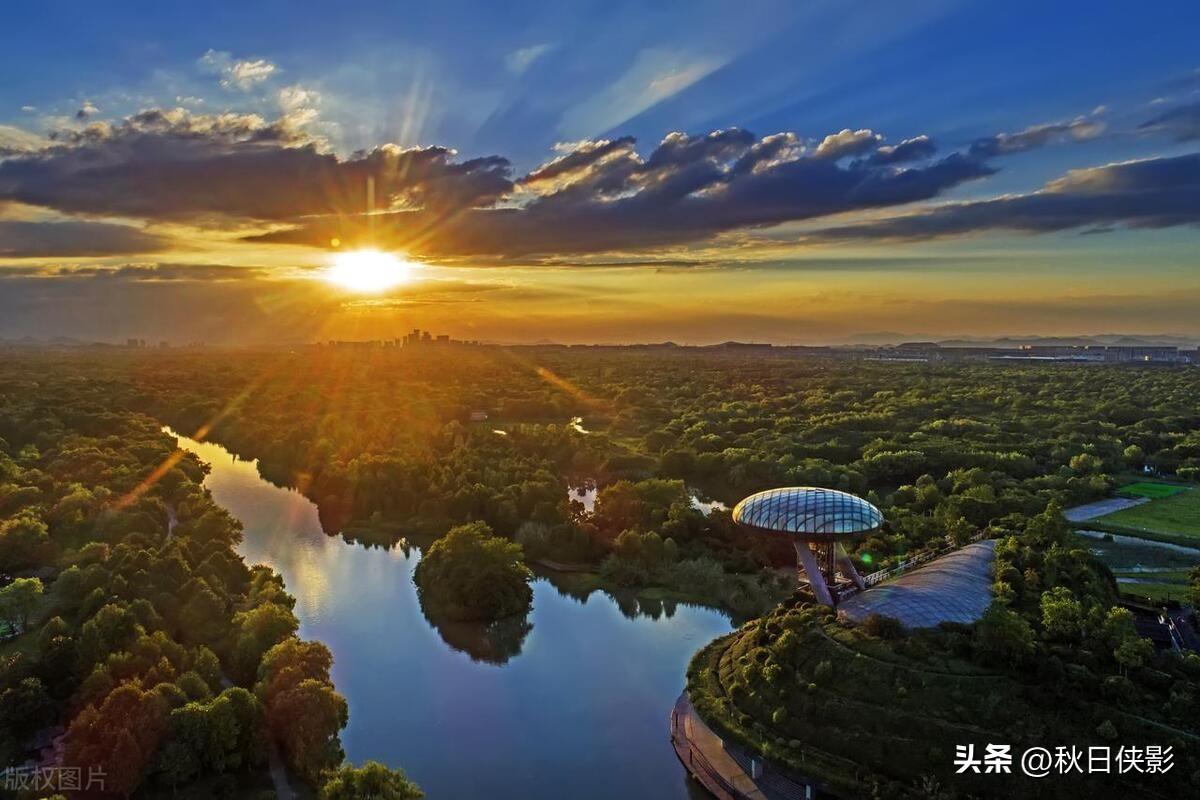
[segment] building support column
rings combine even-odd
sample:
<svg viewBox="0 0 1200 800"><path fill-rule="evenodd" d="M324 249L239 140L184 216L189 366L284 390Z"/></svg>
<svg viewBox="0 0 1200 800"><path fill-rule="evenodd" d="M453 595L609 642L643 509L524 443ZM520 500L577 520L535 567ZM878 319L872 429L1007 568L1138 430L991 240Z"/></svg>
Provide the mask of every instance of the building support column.
<svg viewBox="0 0 1200 800"><path fill-rule="evenodd" d="M830 607L835 607L831 594L815 557L807 542L802 540L796 540L794 544L798 561L806 574L814 594L819 602Z"/></svg>
<svg viewBox="0 0 1200 800"><path fill-rule="evenodd" d="M845 550L841 542L836 542L836 557L843 575L850 579L853 583L860 591L866 589L865 584Z"/></svg>

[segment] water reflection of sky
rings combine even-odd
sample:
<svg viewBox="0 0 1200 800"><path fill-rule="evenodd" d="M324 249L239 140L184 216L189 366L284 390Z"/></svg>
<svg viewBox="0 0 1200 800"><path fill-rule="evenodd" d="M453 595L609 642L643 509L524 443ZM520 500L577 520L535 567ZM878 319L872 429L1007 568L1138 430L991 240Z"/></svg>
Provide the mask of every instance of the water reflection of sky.
<svg viewBox="0 0 1200 800"><path fill-rule="evenodd" d="M590 798L688 798L686 777L669 744L666 726L670 708L684 684L686 664L696 648L731 629L727 617L712 610L681 605L670 615L626 617L610 596L595 592L583 602L562 594L544 579L535 581L532 626L519 651L501 665L477 661L447 643L422 615L411 578L418 551L368 549L322 533L315 507L299 493L270 485L259 477L255 463L237 460L221 447L180 437L180 445L213 466L205 483L217 501L244 522L245 537L239 551L252 563L266 563L281 573L296 601L302 636L324 641L335 655L334 680L350 704L350 723L342 738L351 760L375 759L405 768L433 797Z"/></svg>

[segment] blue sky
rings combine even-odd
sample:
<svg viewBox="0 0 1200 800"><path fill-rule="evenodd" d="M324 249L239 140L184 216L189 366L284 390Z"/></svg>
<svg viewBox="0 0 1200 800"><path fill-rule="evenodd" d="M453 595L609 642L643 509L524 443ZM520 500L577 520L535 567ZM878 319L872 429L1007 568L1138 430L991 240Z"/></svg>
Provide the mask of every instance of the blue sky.
<svg viewBox="0 0 1200 800"><path fill-rule="evenodd" d="M242 59L263 58L278 66L278 80L324 87L343 104L348 146L368 146L406 134L398 111L412 93L428 92L432 109L420 142L450 144L469 154L504 153L531 167L555 141L620 133L653 142L670 130L706 131L735 124L763 134L787 129L817 135L846 127L882 130L895 139L925 133L954 142L1081 113L1102 105L1125 112L1171 92L1170 84L1200 66L1194 43L1200 31L1200 5L1186 2L1163 3L1137 13L1117 3L827 2L504 3L451 1L434 3L361 2L121 3L86 6L52 3L22 4L7 11L0 118L15 126L31 122L23 106L66 112L83 100L109 98L108 113L132 113L145 103L172 105L175 97L204 97L212 104L253 106L251 101L220 90L212 76L196 75L196 60L211 49ZM606 91L640 70L647 76L668 76L660 92Z"/></svg>
<svg viewBox="0 0 1200 800"><path fill-rule="evenodd" d="M1120 292L1180 284L1197 293L1195 186L1168 189L1164 175L1191 175L1200 146L1200 4L1178 1L1139 7L1114 2L749 2L385 2L27 3L6 10L0 86L0 265L42 270L49 259L73 268L155 263L310 268L321 264L332 238L395 250L461 281L470 269L508 265L510 285L545 289L551 270L582 264L652 261L771 269L794 264L811 280L813 259L954 262L960 295L1022 275L1065 298L1086 274ZM377 149L388 143L423 151L434 163L424 185L387 183L388 232L368 242L356 193L342 184L392 157ZM205 137L214 193L231 200L231 209L137 198L161 158L185 181L197 137ZM312 201L251 207L242 157L263 155L264 135L278 154L294 160L302 147L327 155L293 169L262 165L273 181L303 196L305 174L331 174ZM792 142L782 160L762 159L756 170L783 168L776 180L737 181L736 159L757 154L779 132ZM613 158L538 185L538 167L606 143L615 148ZM802 161L839 130L868 137L837 155L830 171ZM872 167L874 149L929 136L931 149L920 157ZM615 304L618 284L654 293L674 279L612 275L592 299ZM1089 176L1048 209L1039 191L1073 170ZM650 170L655 150L673 130L685 133L697 155L659 148L670 169ZM699 180L668 209L648 187ZM119 180L89 187L83 164L113 164ZM1149 213L1133 206L1129 192L1156 191ZM1108 169L1114 162L1161 161L1158 169ZM823 291L858 280L830 269ZM1142 285L1117 285L1133 268L1146 273ZM730 277L716 275L688 291L729 284ZM745 130L725 146L714 131ZM1118 186L1101 201L1091 196L1096 186ZM908 281L946 270L911 270Z"/></svg>

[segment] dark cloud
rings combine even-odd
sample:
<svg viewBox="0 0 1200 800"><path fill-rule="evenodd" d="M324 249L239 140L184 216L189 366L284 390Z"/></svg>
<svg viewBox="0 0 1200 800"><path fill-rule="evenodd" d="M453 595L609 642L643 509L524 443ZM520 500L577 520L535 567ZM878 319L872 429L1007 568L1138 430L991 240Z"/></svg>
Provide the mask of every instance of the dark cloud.
<svg viewBox="0 0 1200 800"><path fill-rule="evenodd" d="M442 209L489 205L512 190L507 159L490 157L455 163L453 151L442 147L403 149L389 144L342 160L284 121L269 123L254 115L194 115L182 110L150 110L113 125L95 123L80 131L58 133L52 146L36 152L20 154L0 163L0 198L77 213L119 215L144 218L201 221L207 217L276 221L316 214L358 212L365 208L367 178L372 178L381 206Z"/></svg>
<svg viewBox="0 0 1200 800"><path fill-rule="evenodd" d="M590 169L598 163L618 154L626 157L635 153L634 146L636 140L632 137L627 136L612 140L585 141L576 144L563 155L538 167L522 178L520 182L531 185L568 177L576 178Z"/></svg>
<svg viewBox="0 0 1200 800"><path fill-rule="evenodd" d="M540 178L525 185L551 184L522 206L466 209L452 215L432 215L424 209L375 216L369 233L362 220L333 217L307 221L297 228L251 237L262 242L323 243L334 237L353 244L371 242L407 249L411 254L429 257L513 257L631 250L704 240L724 232L928 199L964 182L992 174L991 166L958 153L916 169L874 165L863 159L842 164L839 154L858 152L863 135L827 144L823 158L807 152L795 134L777 134L760 139L741 129L727 129L700 136L672 133L643 159L630 142L586 144L530 173Z"/></svg>
<svg viewBox="0 0 1200 800"><path fill-rule="evenodd" d="M870 157L871 163L881 165L906 163L920 160L930 157L936 153L937 148L934 142L926 135L921 135L916 137L904 140L898 145L885 145L878 148Z"/></svg>
<svg viewBox="0 0 1200 800"><path fill-rule="evenodd" d="M1069 122L1043 124L1030 127L1016 133L1003 133L979 139L972 143L969 150L970 155L980 158L989 158L1023 152L1041 147L1063 139L1081 141L1094 138L1104 131L1105 124L1094 117L1079 117Z"/></svg>
<svg viewBox="0 0 1200 800"><path fill-rule="evenodd" d="M88 221L38 222L34 221L0 220L0 257L16 258L31 257L96 257L114 255L129 255L162 251L169 246L170 240L132 226Z"/></svg>
<svg viewBox="0 0 1200 800"><path fill-rule="evenodd" d="M923 240L997 230L1039 234L1087 227L1097 231L1118 225L1133 228L1157 228L1200 224L1200 153L1175 157L1140 160L1072 171L1032 193L943 206L874 223L826 229L811 235L811 240Z"/></svg>
<svg viewBox="0 0 1200 800"><path fill-rule="evenodd" d="M335 238L346 246L395 247L426 258L513 259L604 252L613 254L708 240L724 233L856 211L895 207L936 197L966 182L995 173L989 159L1059 141L1097 136L1103 125L1091 116L976 140L968 149L935 159L936 147L926 135L883 146L881 135L869 129L844 129L811 145L790 131L761 137L736 127L700 135L672 132L643 156L632 137L580 142L561 147L558 156L514 180L509 160L497 155L458 161L455 151L442 147L402 148L389 144L341 158L284 118L271 122L252 114L199 114L162 109L146 111L115 124L94 122L79 130L57 133L50 144L0 161L0 199L82 215L186 222L194 225L257 228L246 240L326 246ZM365 215L367 183L373 182L378 214ZM129 239L149 235L124 227ZM110 245L109 252L142 252ZM140 246L157 248L161 244L143 239Z"/></svg>
<svg viewBox="0 0 1200 800"><path fill-rule="evenodd" d="M1166 111L1140 125L1138 129L1170 135L1180 142L1200 139L1200 102L1179 106Z"/></svg>
<svg viewBox="0 0 1200 800"><path fill-rule="evenodd" d="M116 266L88 266L76 267L49 265L43 266L0 267L0 279L39 278L62 280L157 281L230 281L258 279L268 273L264 268L223 265L168 263L130 264Z"/></svg>

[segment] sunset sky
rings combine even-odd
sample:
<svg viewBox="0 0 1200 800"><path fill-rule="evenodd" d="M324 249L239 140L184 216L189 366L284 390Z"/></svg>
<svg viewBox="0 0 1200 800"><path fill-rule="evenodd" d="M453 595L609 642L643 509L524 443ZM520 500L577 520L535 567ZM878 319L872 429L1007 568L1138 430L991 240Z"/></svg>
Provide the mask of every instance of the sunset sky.
<svg viewBox="0 0 1200 800"><path fill-rule="evenodd" d="M86 339L234 342L392 337L418 326L457 336L504 342L758 341L827 343L934 337L1104 333L1200 335L1200 4L893 2L299 2L246 3L29 3L5 10L0 89L0 338L70 336ZM338 258L366 248L393 254L401 266L392 288L363 292L328 280Z"/></svg>

